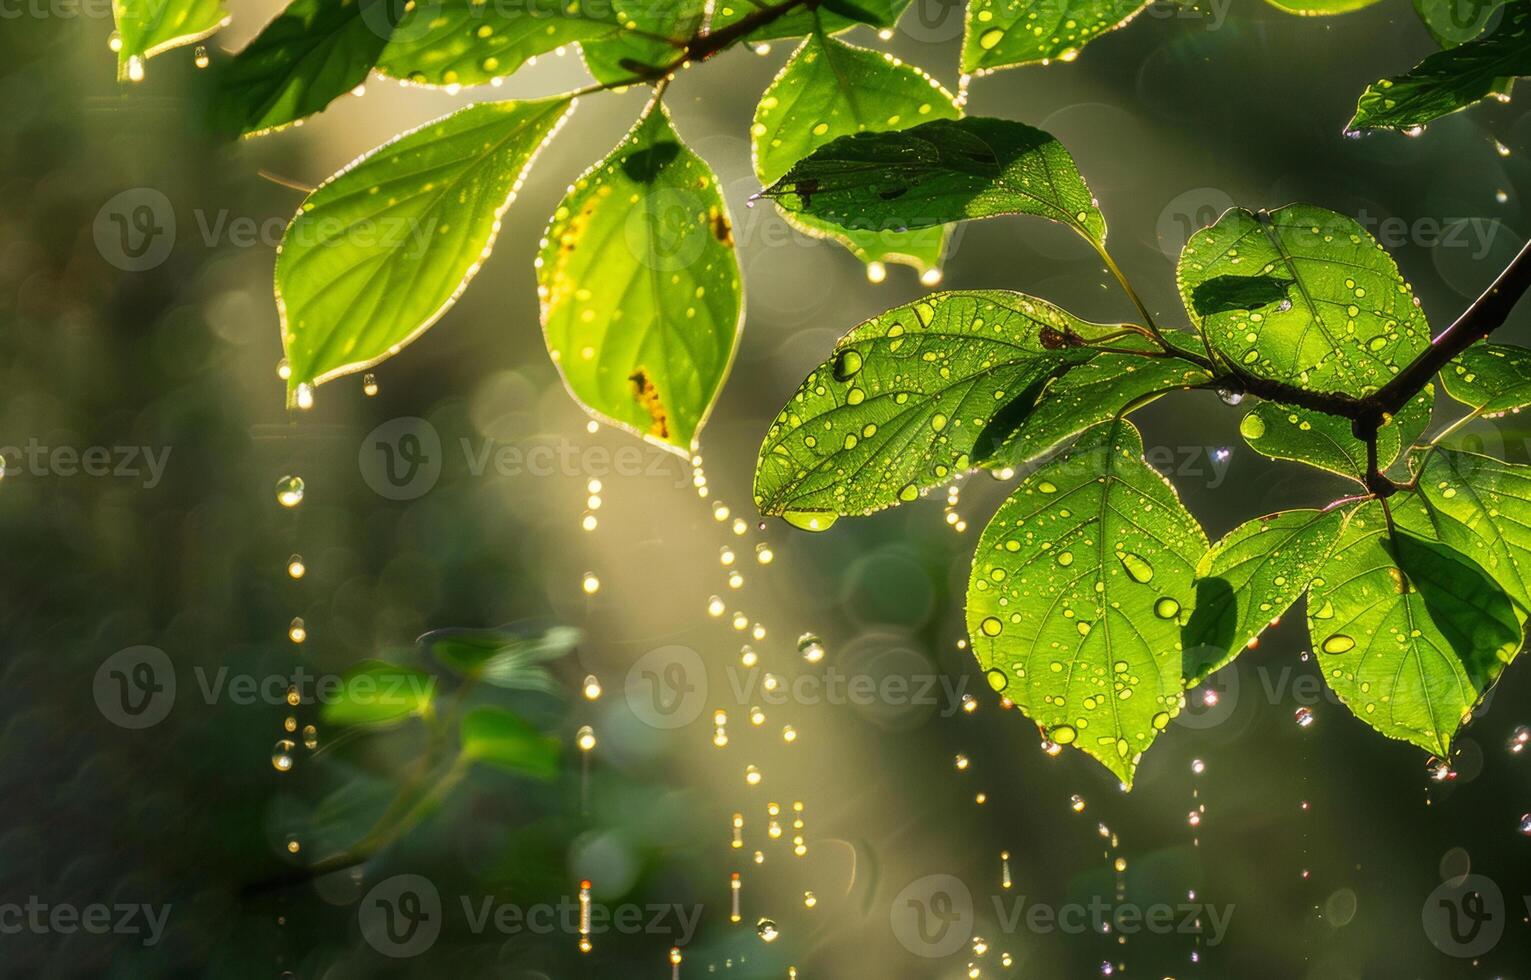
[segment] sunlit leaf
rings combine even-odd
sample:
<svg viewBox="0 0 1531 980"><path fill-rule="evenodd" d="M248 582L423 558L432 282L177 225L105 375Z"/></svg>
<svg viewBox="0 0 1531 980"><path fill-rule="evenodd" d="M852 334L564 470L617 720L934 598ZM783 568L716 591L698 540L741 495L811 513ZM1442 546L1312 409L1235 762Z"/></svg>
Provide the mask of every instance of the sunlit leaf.
<svg viewBox="0 0 1531 980"><path fill-rule="evenodd" d="M843 228L871 230L927 228L961 220L1011 214L1037 215L1066 224L1095 245L1105 242L1105 221L1071 156L1056 139L1039 130L1011 120L971 117L957 120L936 120L897 132L863 133L839 138L815 151L762 193L788 211L828 221Z"/></svg>
<svg viewBox="0 0 1531 980"><path fill-rule="evenodd" d="M1327 560L1337 544L1353 507L1337 507L1325 510L1291 510L1254 519L1231 530L1198 562L1195 609L1182 632L1188 682L1198 682L1233 660L1253 640L1290 607L1317 580L1321 585Z"/></svg>
<svg viewBox="0 0 1531 980"><path fill-rule="evenodd" d="M571 3L566 0L517 0L513 3L478 0L436 0L409 5L377 63L380 72L415 83L441 86L478 85L513 74L528 60L576 42L618 35L619 27L610 2Z"/></svg>
<svg viewBox="0 0 1531 980"><path fill-rule="evenodd" d="M1148 5L1148 0L971 0L967 8L961 65L963 72L981 72L1054 60L1071 61L1082 47L1094 38L1124 25Z"/></svg>
<svg viewBox="0 0 1531 980"><path fill-rule="evenodd" d="M881 28L892 28L912 0L827 0L813 10L805 6L788 12L747 35L746 39L753 42L799 37L819 31L826 33L838 33L860 24ZM721 0L715 6L710 30L715 33L761 10L762 6L749 0Z"/></svg>
<svg viewBox="0 0 1531 980"><path fill-rule="evenodd" d="M318 112L365 81L384 48L400 5L394 0L295 0L233 59L218 66L212 110L213 124L219 132L248 135L276 130Z"/></svg>
<svg viewBox="0 0 1531 980"><path fill-rule="evenodd" d="M562 97L535 101L472 105L386 143L325 182L306 199L284 236L276 264L276 285L284 348L291 371L289 391L304 383L317 384L367 367L394 354L439 319L454 302L490 251L503 213L537 153L573 105Z"/></svg>
<svg viewBox="0 0 1531 980"><path fill-rule="evenodd" d="M1415 9L1431 34L1443 48L1450 48L1463 43L1481 34L1493 19L1495 14L1504 4L1505 0L1413 0Z"/></svg>
<svg viewBox="0 0 1531 980"><path fill-rule="evenodd" d="M377 727L398 723L410 717L425 715L430 711L434 699L436 680L432 675L418 669L375 660L366 660L345 672L337 691L327 695L320 711L322 721L327 725Z"/></svg>
<svg viewBox="0 0 1531 980"><path fill-rule="evenodd" d="M1505 4L1498 23L1477 37L1427 57L1406 74L1374 82L1363 91L1347 129L1351 131L1382 129L1416 133L1427 123L1470 106L1503 90L1503 79L1531 74L1531 1L1515 0Z"/></svg>
<svg viewBox="0 0 1531 980"><path fill-rule="evenodd" d="M1486 415L1494 415L1517 410L1531 405L1531 351L1521 347L1480 342L1471 346L1446 366L1440 373L1441 383L1450 397Z"/></svg>
<svg viewBox="0 0 1531 980"><path fill-rule="evenodd" d="M1270 5L1285 12L1303 16L1326 16L1347 13L1366 8L1380 2L1380 0L1266 0Z"/></svg>
<svg viewBox="0 0 1531 980"><path fill-rule="evenodd" d="M766 91L755 112L751 133L756 173L763 185L770 185L787 173L796 162L838 137L859 132L898 129L936 118L956 118L961 114L952 96L927 74L888 55L815 34L801 44ZM842 242L864 261L906 261L922 270L939 265L948 233L944 226L912 231L848 230L808 215L788 213L788 219L811 233L830 236Z"/></svg>
<svg viewBox="0 0 1531 980"><path fill-rule="evenodd" d="M1213 225L1192 235L1181 255L1176 275L1184 304L1216 353L1239 373L1304 386L1311 390L1361 396L1380 388L1430 343L1429 327L1411 288L1383 248L1355 220L1315 206L1295 204L1268 213L1232 208ZM1258 304L1228 302L1236 285L1250 291L1261 285L1273 287Z"/></svg>
<svg viewBox="0 0 1531 980"><path fill-rule="evenodd" d="M754 499L763 513L781 514L800 526L827 527L836 516L866 513L916 499L921 490L948 481L990 454L1031 408L1043 383L1054 373L1095 356L1086 344L1123 335L1129 327L1088 323L1045 301L1006 291L943 292L888 311L856 327L839 342L833 355L809 376L774 421L762 445L755 478Z"/></svg>
<svg viewBox="0 0 1531 980"><path fill-rule="evenodd" d="M142 79L146 60L164 52L206 38L229 22L229 17L222 0L113 0L112 7L117 35L118 79L135 80Z"/></svg>
<svg viewBox="0 0 1531 980"><path fill-rule="evenodd" d="M460 724L461 757L470 761L487 763L498 768L544 780L550 780L557 775L561 747L556 739L543 734L518 716L499 708L485 707L475 709L464 716Z"/></svg>
<svg viewBox="0 0 1531 980"><path fill-rule="evenodd" d="M1431 527L1442 542L1474 558L1514 601L1521 619L1531 615L1531 467L1509 463L1484 455L1438 447L1428 451L1418 475L1419 497Z"/></svg>
<svg viewBox="0 0 1531 980"><path fill-rule="evenodd" d="M1129 421L1117 420L1090 431L1069 451L1028 476L994 516L978 543L968 590L967 625L973 649L993 688L1012 700L1055 744L1072 744L1090 754L1130 786L1139 757L1183 706L1180 622L1193 611L1195 566L1207 548L1206 537L1166 480L1143 460L1141 437Z"/></svg>
<svg viewBox="0 0 1531 980"><path fill-rule="evenodd" d="M742 285L728 212L715 173L681 141L662 106L653 105L611 154L578 179L554 214L537 265L546 343L572 394L593 414L675 452L690 453L730 367L742 323Z"/></svg>
<svg viewBox="0 0 1531 980"><path fill-rule="evenodd" d="M1206 383L1212 376L1201 366L1176 356L1145 356L1133 354L1102 353L1046 383L1034 408L985 463L989 467L1019 466L1042 455L1090 427L1113 418L1130 406L1140 407L1152 400L1153 396ZM1188 334L1167 333L1170 338L1189 338ZM1199 346L1191 337L1194 352L1200 353Z"/></svg>
<svg viewBox="0 0 1531 980"><path fill-rule="evenodd" d="M1510 599L1473 559L1436 540L1420 503L1409 494L1398 494L1389 501L1401 528L1390 533L1379 501L1366 502L1355 511L1308 601L1309 630L1321 673L1332 690L1360 720L1388 737L1405 740L1443 757L1448 754L1457 730L1518 648L1522 632Z"/></svg>
<svg viewBox="0 0 1531 980"><path fill-rule="evenodd" d="M581 42L581 50L590 71L597 80L606 84L620 84L638 77L644 77L677 62L684 54L687 43L702 30L706 22L707 0L608 0L607 4L621 29L615 35Z"/></svg>
<svg viewBox="0 0 1531 980"><path fill-rule="evenodd" d="M1264 400L1248 412L1240 423L1240 433L1251 448L1265 456L1299 462L1362 482L1367 472L1368 454L1366 444L1354 436L1350 419ZM1379 469L1384 472L1411 446L1429 424L1434 401L1434 385L1427 384L1398 414L1393 420L1378 431L1377 448Z"/></svg>
<svg viewBox="0 0 1531 980"><path fill-rule="evenodd" d="M578 645L583 634L573 627L558 626L539 633L510 629L448 629L435 631L422 636L419 642L436 661L461 676L504 688L531 690L553 693L560 689L559 683L543 665L566 655Z"/></svg>

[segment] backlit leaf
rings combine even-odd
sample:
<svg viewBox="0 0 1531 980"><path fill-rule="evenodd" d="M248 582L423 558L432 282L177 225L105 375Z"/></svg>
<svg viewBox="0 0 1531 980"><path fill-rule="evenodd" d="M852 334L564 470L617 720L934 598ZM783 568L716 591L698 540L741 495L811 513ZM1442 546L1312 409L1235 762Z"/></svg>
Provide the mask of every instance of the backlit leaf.
<svg viewBox="0 0 1531 980"><path fill-rule="evenodd" d="M1362 482L1366 474L1368 457L1366 444L1354 436L1350 419L1264 400L1248 412L1240 423L1240 433L1251 448L1265 456L1299 462ZM1411 446L1429 424L1434 401L1434 385L1428 383L1422 391L1408 402L1393 420L1378 431L1378 467L1384 472Z"/></svg>
<svg viewBox="0 0 1531 980"><path fill-rule="evenodd" d="M1148 5L1148 0L971 0L967 8L961 65L964 72L981 72L1053 60L1072 61L1084 45L1094 38L1124 25Z"/></svg>
<svg viewBox="0 0 1531 980"><path fill-rule="evenodd" d="M307 198L286 231L277 258L276 285L284 348L290 368L289 391L304 383L316 384L371 366L397 352L445 314L489 253L502 215L538 151L572 107L572 100L563 97L534 101L472 105L386 143L325 182Z"/></svg>
<svg viewBox="0 0 1531 980"><path fill-rule="evenodd" d="M1339 507L1323 510L1293 510L1254 519L1233 529L1201 558L1197 568L1196 607L1182 633L1188 682L1196 683L1228 664L1318 580L1321 585L1325 564L1337 543L1353 508Z"/></svg>
<svg viewBox="0 0 1531 980"><path fill-rule="evenodd" d="M163 52L206 38L230 21L223 0L113 0L112 7L118 42L118 79L138 80L143 77L145 61Z"/></svg>
<svg viewBox="0 0 1531 980"><path fill-rule="evenodd" d="M1054 743L1074 745L1099 760L1130 787L1139 757L1183 706L1180 624L1193 612L1195 565L1207 549L1206 537L1166 480L1143 461L1141 437L1129 421L1117 420L1090 431L1069 451L1028 476L994 516L977 545L968 593L967 623L973 649L993 688L1012 700Z"/></svg>
<svg viewBox="0 0 1531 980"><path fill-rule="evenodd" d="M557 775L560 750L557 740L543 734L519 717L503 709L484 707L475 709L464 716L460 724L461 755L465 759L489 764L498 768L548 781Z"/></svg>
<svg viewBox="0 0 1531 980"><path fill-rule="evenodd" d="M1367 502L1356 509L1323 573L1324 585L1314 584L1308 602L1309 631L1322 676L1344 704L1363 722L1385 735L1407 741L1444 758L1449 752L1456 732L1520 645L1521 631L1510 599L1473 559L1437 540L1420 503L1407 493L1389 500L1400 530L1390 534L1379 501Z"/></svg>
<svg viewBox="0 0 1531 980"><path fill-rule="evenodd" d="M1352 12L1371 6L1381 0L1266 0L1270 5L1285 12L1302 16L1327 16Z"/></svg>
<svg viewBox="0 0 1531 980"><path fill-rule="evenodd" d="M560 684L544 665L569 653L581 640L580 630L558 625L540 633L530 633L509 628L491 629L446 629L431 632L421 637L419 642L435 660L462 677L480 680L498 687L556 693Z"/></svg>
<svg viewBox="0 0 1531 980"><path fill-rule="evenodd" d="M1418 476L1418 495L1431 528L1441 541L1474 558L1513 600L1522 619L1531 614L1531 467L1509 463L1484 455L1437 447L1427 453Z"/></svg>
<svg viewBox="0 0 1531 980"><path fill-rule="evenodd" d="M1182 301L1216 353L1241 374L1301 385L1312 390L1362 396L1380 388L1430 343L1429 327L1412 290L1382 247L1353 219L1310 205L1294 204L1269 213L1230 209L1213 226L1194 233L1182 252L1177 272ZM1257 303L1231 303L1228 297L1241 290L1246 294L1270 286Z"/></svg>
<svg viewBox="0 0 1531 980"><path fill-rule="evenodd" d="M1346 127L1350 131L1382 129L1416 133L1428 122L1465 108L1504 90L1503 79L1531 74L1531 1L1513 0L1504 5L1502 17L1484 33L1454 47L1432 54L1405 74L1371 83L1360 96L1354 116Z"/></svg>
<svg viewBox="0 0 1531 980"><path fill-rule="evenodd" d="M747 35L746 39L753 42L799 37L819 31L826 33L840 33L862 23L877 28L892 28L912 0L826 0L815 9L799 8L788 12ZM762 7L749 0L719 0L713 14L710 30L715 33L759 11Z"/></svg>
<svg viewBox="0 0 1531 980"><path fill-rule="evenodd" d="M320 710L321 719L326 725L378 727L388 726L415 716L422 716L430 712L435 694L436 678L421 670L377 660L365 660L345 673L337 690L327 694Z"/></svg>
<svg viewBox="0 0 1531 980"><path fill-rule="evenodd" d="M1504 5L1505 0L1414 0L1415 10L1433 37L1446 49L1463 43L1479 35L1493 21L1495 13Z"/></svg>
<svg viewBox="0 0 1531 980"><path fill-rule="evenodd" d="M443 86L483 84L512 74L529 60L575 42L615 36L620 31L610 3L571 3L566 0L516 0L512 3L477 0L435 0L410 6L400 20L378 62L380 72L419 84Z"/></svg>
<svg viewBox="0 0 1531 980"><path fill-rule="evenodd" d="M581 42L581 50L591 74L603 84L622 84L636 77L645 77L676 62L683 56L687 42L702 31L706 22L707 0L607 0L620 29L615 35Z"/></svg>
<svg viewBox="0 0 1531 980"><path fill-rule="evenodd" d="M1490 416L1521 409L1531 404L1531 351L1521 347L1480 342L1471 346L1446 366L1440 373L1441 383L1449 396L1473 409Z"/></svg>
<svg viewBox="0 0 1531 980"><path fill-rule="evenodd" d="M1006 291L943 292L888 311L856 327L839 342L833 355L809 376L774 421L762 445L755 478L754 499L761 510L815 530L828 526L836 516L868 513L918 498L920 490L947 482L989 454L1030 409L1041 386L1054 373L1094 356L1087 343L1123 334L1128 328L1088 323L1042 300Z"/></svg>
<svg viewBox="0 0 1531 980"><path fill-rule="evenodd" d="M278 129L318 112L365 81L383 51L400 5L396 0L295 0L233 59L217 67L212 113L215 129L229 134L251 135Z"/></svg>
<svg viewBox="0 0 1531 980"><path fill-rule="evenodd" d="M751 133L756 173L763 185L770 185L788 172L794 163L838 137L859 132L898 129L936 118L956 118L961 114L952 96L927 74L888 55L815 34L801 44L766 91L755 112ZM864 261L907 261L922 270L939 265L948 233L944 226L912 231L848 230L806 215L788 213L788 219L810 233L834 237Z"/></svg>
<svg viewBox="0 0 1531 980"><path fill-rule="evenodd" d="M1071 156L1054 137L1021 123L993 118L973 117L955 120L934 120L899 132L865 132L837 139L815 151L762 193L788 211L829 221L843 228L872 230L928 228L960 220L1011 214L1037 215L1064 223L1098 246L1105 241L1105 221Z"/></svg>
<svg viewBox="0 0 1531 980"><path fill-rule="evenodd" d="M571 392L588 411L672 451L689 455L729 370L742 321L742 284L727 208L714 173L679 138L662 106L653 105L611 154L578 179L553 216L537 263L545 341Z"/></svg>

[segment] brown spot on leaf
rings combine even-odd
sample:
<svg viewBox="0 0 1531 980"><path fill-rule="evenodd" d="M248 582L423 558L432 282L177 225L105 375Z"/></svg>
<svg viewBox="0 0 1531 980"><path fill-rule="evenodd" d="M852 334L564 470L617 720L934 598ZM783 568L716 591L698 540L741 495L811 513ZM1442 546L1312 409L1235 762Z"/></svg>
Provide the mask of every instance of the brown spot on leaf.
<svg viewBox="0 0 1531 980"><path fill-rule="evenodd" d="M1039 333L1039 342L1045 349L1054 350L1072 347L1083 346L1084 340L1071 332L1059 330L1050 326L1044 326Z"/></svg>
<svg viewBox="0 0 1531 980"><path fill-rule="evenodd" d="M633 396L649 415L651 419L649 434L664 438L669 438L667 413L658 390L644 368L640 367L628 376L634 387Z"/></svg>
<svg viewBox="0 0 1531 980"><path fill-rule="evenodd" d="M716 239L726 247L734 247L734 241L730 223L726 214L719 208L713 208L710 212L710 221L712 233Z"/></svg>

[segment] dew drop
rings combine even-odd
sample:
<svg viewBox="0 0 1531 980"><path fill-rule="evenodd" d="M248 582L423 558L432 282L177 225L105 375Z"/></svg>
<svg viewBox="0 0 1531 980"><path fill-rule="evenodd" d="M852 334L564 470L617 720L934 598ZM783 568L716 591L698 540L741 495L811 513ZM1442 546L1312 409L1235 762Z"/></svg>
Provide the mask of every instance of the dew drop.
<svg viewBox="0 0 1531 980"><path fill-rule="evenodd" d="M825 531L837 521L839 515L826 511L790 510L782 513L782 518L791 525L800 529L812 532Z"/></svg>
<svg viewBox="0 0 1531 980"><path fill-rule="evenodd" d="M1151 563L1141 556L1131 552L1124 552L1119 555L1119 560L1130 577L1135 581L1141 584L1145 584L1153 578L1154 569Z"/></svg>
<svg viewBox="0 0 1531 980"><path fill-rule="evenodd" d="M1342 654L1353 649L1356 644L1353 638L1344 634L1333 634L1324 640L1321 646L1323 652L1331 654Z"/></svg>
<svg viewBox="0 0 1531 980"><path fill-rule="evenodd" d="M1175 618L1180 613L1181 605L1177 600L1171 597L1166 596L1158 599L1155 604L1154 612L1157 617L1166 620Z"/></svg>

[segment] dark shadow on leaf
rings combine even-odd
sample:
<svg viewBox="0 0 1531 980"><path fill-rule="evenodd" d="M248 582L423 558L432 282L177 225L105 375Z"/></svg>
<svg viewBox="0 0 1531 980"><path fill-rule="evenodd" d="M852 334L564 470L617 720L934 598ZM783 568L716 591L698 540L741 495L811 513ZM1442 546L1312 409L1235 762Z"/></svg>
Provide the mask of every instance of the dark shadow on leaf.
<svg viewBox="0 0 1531 980"><path fill-rule="evenodd" d="M1465 554L1441 544L1399 530L1385 544L1404 576L1399 588L1416 590L1431 620L1458 656L1474 686L1480 689L1490 683L1504 666L1503 657L1511 655L1521 642L1521 630L1510 598L1482 567Z"/></svg>
<svg viewBox="0 0 1531 980"><path fill-rule="evenodd" d="M1197 579L1195 608L1181 631L1182 649L1182 675L1188 685L1200 681L1229 656L1237 624L1237 594L1228 581L1219 577Z"/></svg>
<svg viewBox="0 0 1531 980"><path fill-rule="evenodd" d="M622 163L623 172L631 179L640 183L650 183L656 179L663 167L676 158L681 150L679 144L672 141L664 141L640 150L625 158Z"/></svg>
<svg viewBox="0 0 1531 980"><path fill-rule="evenodd" d="M1013 433L1021 428L1044 396L1046 386L1069 370L1074 364L1065 364L1043 374L1033 383L1029 385L994 414L976 438L972 451L972 463L980 465L992 459Z"/></svg>
<svg viewBox="0 0 1531 980"><path fill-rule="evenodd" d="M1191 301L1194 311L1201 317L1239 310L1255 310L1286 299L1292 281L1269 276L1220 276L1198 284L1192 291Z"/></svg>

